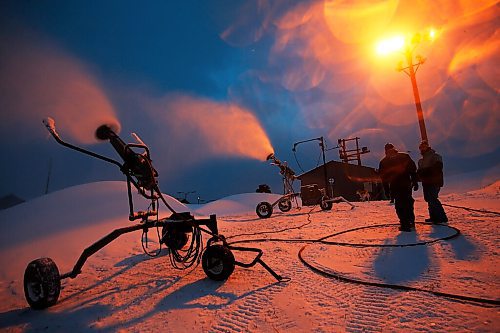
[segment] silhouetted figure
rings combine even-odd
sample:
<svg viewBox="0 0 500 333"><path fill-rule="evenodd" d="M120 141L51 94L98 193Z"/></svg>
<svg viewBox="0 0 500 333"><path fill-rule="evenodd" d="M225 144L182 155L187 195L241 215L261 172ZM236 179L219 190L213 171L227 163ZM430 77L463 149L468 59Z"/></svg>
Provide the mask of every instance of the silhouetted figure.
<svg viewBox="0 0 500 333"><path fill-rule="evenodd" d="M256 190L256 193L271 193L271 190L269 185L265 184L260 184Z"/></svg>
<svg viewBox="0 0 500 333"><path fill-rule="evenodd" d="M425 220L426 222L439 223L447 223L448 219L446 214L438 197L440 190L444 183L443 178L443 164L442 157L438 154L429 145L425 140L420 143L419 148L422 157L418 162L418 166L417 175L422 184L424 199L428 204L429 218Z"/></svg>
<svg viewBox="0 0 500 333"><path fill-rule="evenodd" d="M395 200L395 209L400 222L400 231L410 231L414 230L415 225L414 204L414 200L412 196L412 187L414 191L418 190L418 184L416 174L416 165L409 155L405 153L398 152L390 142L385 145L385 157L380 161L379 168L379 173L383 183L384 187L389 186L391 198Z"/></svg>
<svg viewBox="0 0 500 333"><path fill-rule="evenodd" d="M394 204L394 199L391 194L390 187L388 183L383 183L384 193L385 193L387 198L391 201L389 201L390 204Z"/></svg>

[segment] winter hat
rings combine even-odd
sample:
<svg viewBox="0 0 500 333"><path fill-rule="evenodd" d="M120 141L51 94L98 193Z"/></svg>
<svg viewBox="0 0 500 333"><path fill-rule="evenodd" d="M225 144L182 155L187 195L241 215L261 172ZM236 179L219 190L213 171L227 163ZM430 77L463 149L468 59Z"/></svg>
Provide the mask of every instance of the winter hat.
<svg viewBox="0 0 500 333"><path fill-rule="evenodd" d="M428 149L429 147L430 149L430 147L427 140L423 140L419 145L419 149L420 151L424 151Z"/></svg>
<svg viewBox="0 0 500 333"><path fill-rule="evenodd" d="M384 147L385 151L387 151L393 149L394 149L394 145L391 143L386 143Z"/></svg>

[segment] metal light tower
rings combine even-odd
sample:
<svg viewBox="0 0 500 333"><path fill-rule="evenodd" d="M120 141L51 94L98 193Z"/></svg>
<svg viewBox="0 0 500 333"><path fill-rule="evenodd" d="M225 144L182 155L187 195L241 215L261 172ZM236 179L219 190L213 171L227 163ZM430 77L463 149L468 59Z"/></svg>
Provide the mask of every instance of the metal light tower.
<svg viewBox="0 0 500 333"><path fill-rule="evenodd" d="M419 92L416 80L416 73L420 65L424 64L425 60L422 56L418 55L414 57L413 52L420 43L422 39L432 40L436 38L436 33L434 29L430 29L427 33L423 35L419 33L415 34L412 38L406 38L398 36L388 39L379 42L377 46L377 52L382 55L385 55L394 51L402 51L405 57L406 63L406 67L403 67L403 61L400 62L397 68L398 71L402 71L408 75L411 81L417 114L420 131L421 139L429 141L428 139Z"/></svg>
<svg viewBox="0 0 500 333"><path fill-rule="evenodd" d="M415 58L416 62L414 64L413 52L416 47L420 42L420 34L416 34L412 39L410 44L405 47L404 53L406 60L407 67L403 67L401 62L396 70L402 71L409 76L411 81L417 114L419 125L421 140L428 140L424 118L420 99L419 92L416 80L416 73L420 65L424 64L425 60L426 59L418 55Z"/></svg>

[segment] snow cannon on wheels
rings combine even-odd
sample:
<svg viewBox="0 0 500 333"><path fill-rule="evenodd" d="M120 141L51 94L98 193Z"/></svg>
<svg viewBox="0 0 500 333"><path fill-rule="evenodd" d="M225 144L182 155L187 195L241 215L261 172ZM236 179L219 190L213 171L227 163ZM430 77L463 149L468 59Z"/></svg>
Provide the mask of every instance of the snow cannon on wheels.
<svg viewBox="0 0 500 333"><path fill-rule="evenodd" d="M331 187L334 180L328 178L326 165L325 150L325 144L323 136L294 143L292 150L295 153L297 145L312 141L319 141L319 145L321 149L323 160L324 180L325 188L319 188L317 184L307 185L301 187L301 192L296 193L293 188L293 181L298 178L293 170L288 166L286 162L282 162L272 153L267 156L267 161L271 161L271 165L275 165L279 167L283 180L284 190L283 195L273 203L263 201L258 204L256 208L257 215L261 218L270 218L273 212L273 208L277 205L282 212L288 212L292 207L292 200L296 201L298 207L297 198L300 197L303 206L312 206L319 205L322 210L326 211L332 209L334 203L345 202L354 208L354 205L341 196L337 197L333 197L333 188L329 191L327 189L329 183ZM328 192L332 194L331 196Z"/></svg>
<svg viewBox="0 0 500 333"><path fill-rule="evenodd" d="M80 274L87 259L123 234L142 230L141 242L145 253L151 256L159 256L163 245L168 248L171 264L176 269L186 269L200 262L205 273L212 280L223 281L229 278L236 266L248 268L260 263L277 281L283 281L282 277L275 272L261 259L263 251L257 248L237 247L227 243L225 237L218 232L216 215L211 215L207 218L197 218L188 212L176 212L168 203L158 186L158 173L152 164L149 149L137 135L133 134L137 142L126 144L116 133L112 126L102 124L95 133L98 140L109 141L124 162L122 163L107 157L73 145L62 140L56 131L54 119L48 118L43 121L50 133L59 144L87 155L116 165L125 174L127 181L129 212L129 221L140 221L135 224L116 229L85 249L70 272L61 274L55 262L50 258L41 258L31 261L26 267L24 277L24 293L29 306L34 309L44 309L56 304L61 290L61 281L68 278L74 279ZM146 251L147 231L157 227L160 249L153 253ZM135 211L132 193L132 185L145 198L150 201L148 211ZM254 260L249 263L238 262L235 258L233 251L250 252L256 255ZM159 218L159 210L161 202L170 212L169 217ZM205 246L203 246L203 234L209 235Z"/></svg>
<svg viewBox="0 0 500 333"><path fill-rule="evenodd" d="M295 172L289 167L286 162L282 162L272 153L267 156L266 160L271 161L271 165L276 165L280 170L280 174L282 175L283 185L283 196L281 197L272 204L265 201L261 202L257 205L256 210L257 215L261 218L267 218L271 216L273 212L273 208L277 205L279 209L283 212L287 212L291 210L292 206L292 200L296 199L301 193L295 193L293 187L293 183L296 178Z"/></svg>
<svg viewBox="0 0 500 333"><path fill-rule="evenodd" d="M272 215L274 207L278 206L281 212L287 212L291 210L292 206L293 199L298 207L297 197L300 197L302 201L302 205L309 206L320 205L321 209L326 210L330 210L332 207L332 202L328 200L328 197L323 194L319 195L321 199L317 200L317 194L311 202L310 195L311 191L295 192L293 188L293 182L297 177L294 171L285 163L279 160L273 153L267 156L267 161L271 161L271 165L276 165L280 170L280 174L282 175L284 194L279 199L272 203L264 201L259 203L256 208L257 215L261 218L268 218ZM321 192L316 186L312 189L319 193Z"/></svg>

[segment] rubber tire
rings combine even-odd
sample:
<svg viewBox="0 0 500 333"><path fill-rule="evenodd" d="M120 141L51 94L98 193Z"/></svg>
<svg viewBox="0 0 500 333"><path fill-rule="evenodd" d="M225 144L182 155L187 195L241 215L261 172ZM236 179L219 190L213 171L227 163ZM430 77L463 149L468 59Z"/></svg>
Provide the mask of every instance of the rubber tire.
<svg viewBox="0 0 500 333"><path fill-rule="evenodd" d="M291 210L292 206L292 202L288 199L283 199L278 202L278 208L283 212L287 212Z"/></svg>
<svg viewBox="0 0 500 333"><path fill-rule="evenodd" d="M57 301L60 294L61 284L59 271L53 260L49 258L40 258L35 260L34 260L27 265L24 275L24 291L26 300L32 309L44 309L54 305Z"/></svg>
<svg viewBox="0 0 500 333"><path fill-rule="evenodd" d="M175 250L179 250L183 248L187 243L189 238L187 233L184 232L174 231L164 227L162 230L162 242L170 249Z"/></svg>
<svg viewBox="0 0 500 333"><path fill-rule="evenodd" d="M202 256L202 267L206 275L211 279L217 281L223 281L229 278L229 276L233 273L235 266L235 259L233 254L230 249L225 246L221 245L212 245L207 247Z"/></svg>
<svg viewBox="0 0 500 333"><path fill-rule="evenodd" d="M320 207L323 211L327 211L332 209L333 205L333 203L331 202L325 201L330 199L327 197L322 197L320 203L319 202Z"/></svg>
<svg viewBox="0 0 500 333"><path fill-rule="evenodd" d="M272 213L273 213L273 209L271 204L267 202L261 202L257 205L256 210L256 212L259 217L262 218L267 218L271 217Z"/></svg>

